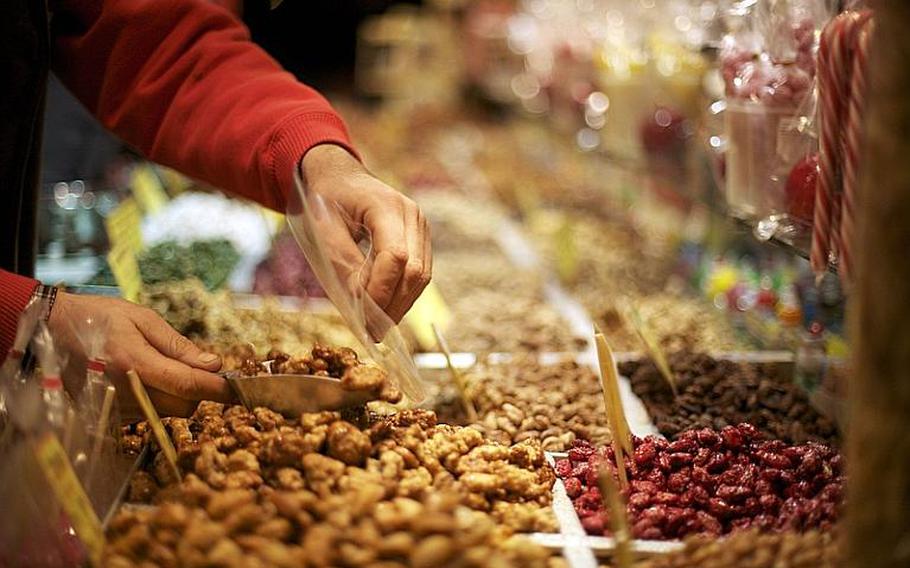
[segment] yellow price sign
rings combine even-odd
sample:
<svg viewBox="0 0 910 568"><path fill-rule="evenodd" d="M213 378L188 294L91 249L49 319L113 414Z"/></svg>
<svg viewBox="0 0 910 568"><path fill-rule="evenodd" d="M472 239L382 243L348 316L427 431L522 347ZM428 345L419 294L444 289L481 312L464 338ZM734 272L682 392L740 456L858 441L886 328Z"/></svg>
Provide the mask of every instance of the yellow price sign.
<svg viewBox="0 0 910 568"><path fill-rule="evenodd" d="M116 281L121 291L122 298L132 302L136 302L142 287L142 280L138 262L134 251L129 246L120 244L113 247L107 255L107 260Z"/></svg>
<svg viewBox="0 0 910 568"><path fill-rule="evenodd" d="M63 448L56 436L50 432L46 432L34 443L34 455L56 498L69 518L77 536L86 548L93 565L100 566L105 542L102 525L84 489L78 479Z"/></svg>
<svg viewBox="0 0 910 568"><path fill-rule="evenodd" d="M433 328L434 324L441 330L445 330L451 322L452 314L434 281L430 282L404 319L413 332L420 346L427 351L435 350L437 343L436 333Z"/></svg>
<svg viewBox="0 0 910 568"><path fill-rule="evenodd" d="M133 171L130 184L132 192L142 209L148 214L154 214L162 208L168 202L169 198L160 179L152 169L150 165L145 164L136 166Z"/></svg>
<svg viewBox="0 0 910 568"><path fill-rule="evenodd" d="M138 204L134 198L128 198L122 202L108 214L105 220L105 225L112 248L123 245L137 253L142 247L141 223L142 215Z"/></svg>
<svg viewBox="0 0 910 568"><path fill-rule="evenodd" d="M176 196L190 189L193 185L193 181L189 178L177 171L170 168L158 165L156 169L162 182L167 189L170 195Z"/></svg>

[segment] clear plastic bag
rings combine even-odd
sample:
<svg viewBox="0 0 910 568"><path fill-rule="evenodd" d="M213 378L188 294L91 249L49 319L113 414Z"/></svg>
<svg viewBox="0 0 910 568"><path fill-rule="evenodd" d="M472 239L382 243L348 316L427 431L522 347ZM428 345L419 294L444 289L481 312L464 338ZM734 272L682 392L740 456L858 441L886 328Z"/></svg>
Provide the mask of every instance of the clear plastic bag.
<svg viewBox="0 0 910 568"><path fill-rule="evenodd" d="M294 236L326 293L332 301L370 358L386 370L405 396L413 403L421 403L426 396L424 386L400 330L367 293L366 285L374 260L369 231L365 227L354 222L338 204L315 192L308 191L298 169L295 173L296 192L288 198L287 220Z"/></svg>
<svg viewBox="0 0 910 568"><path fill-rule="evenodd" d="M824 0L798 0L784 3L761 2L729 14L731 32L724 38L720 56L726 95L725 132L727 145L726 166L726 187L728 206L738 216L759 221L758 236L767 238L793 227L787 215L793 208L791 201L802 199L803 195L791 196L786 186L790 171L813 153L815 135L813 130L815 102L815 56L818 33L832 14Z"/></svg>

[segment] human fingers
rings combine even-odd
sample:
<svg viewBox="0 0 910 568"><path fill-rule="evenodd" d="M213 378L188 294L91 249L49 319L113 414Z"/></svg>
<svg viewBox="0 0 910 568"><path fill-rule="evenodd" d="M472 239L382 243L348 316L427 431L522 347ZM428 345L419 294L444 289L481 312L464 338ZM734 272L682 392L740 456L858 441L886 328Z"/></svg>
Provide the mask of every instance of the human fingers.
<svg viewBox="0 0 910 568"><path fill-rule="evenodd" d="M429 224L416 204L410 203L405 212L408 252L408 259L403 273L389 306L386 311L395 322L400 321L413 304L430 281L432 269L431 248L429 241Z"/></svg>
<svg viewBox="0 0 910 568"><path fill-rule="evenodd" d="M221 367L221 359L217 354L207 353L198 348L192 341L180 334L151 309L136 307L129 315L148 343L164 356L195 368L211 371L218 371Z"/></svg>

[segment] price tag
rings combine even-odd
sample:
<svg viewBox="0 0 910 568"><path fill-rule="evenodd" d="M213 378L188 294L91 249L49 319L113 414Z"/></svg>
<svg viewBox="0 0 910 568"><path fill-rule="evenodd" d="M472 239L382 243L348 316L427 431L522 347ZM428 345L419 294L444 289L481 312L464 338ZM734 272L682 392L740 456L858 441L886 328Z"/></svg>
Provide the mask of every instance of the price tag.
<svg viewBox="0 0 910 568"><path fill-rule="evenodd" d="M93 565L100 566L105 543L105 539L101 523L93 508L91 503L76 475L63 448L56 436L50 432L46 432L34 443L34 455L56 498L69 518L78 537L85 547Z"/></svg>
<svg viewBox="0 0 910 568"><path fill-rule="evenodd" d="M138 262L134 251L128 245L115 245L107 255L107 260L116 281L121 291L122 297L127 300L133 302L137 302L142 286L142 280Z"/></svg>
<svg viewBox="0 0 910 568"><path fill-rule="evenodd" d="M578 270L578 252L575 237L574 227L571 221L568 217L564 217L561 222L560 226L554 236L556 257L556 267L558 275L561 281L567 283L573 282L577 276Z"/></svg>
<svg viewBox="0 0 910 568"><path fill-rule="evenodd" d="M171 469L177 480L181 480L181 476L177 461L177 453L154 406L151 401L145 388L136 372L131 370L127 374L132 391L136 399L152 430L154 436Z"/></svg>
<svg viewBox="0 0 910 568"><path fill-rule="evenodd" d="M160 180L157 175L152 169L150 165L145 164L136 166L133 171L130 184L132 192L142 209L148 214L154 214L162 208L168 202L169 198Z"/></svg>
<svg viewBox="0 0 910 568"><path fill-rule="evenodd" d="M437 343L436 337L433 327L434 323L440 330L445 330L451 322L452 314L435 283L430 282L406 316L405 320L413 332L420 346L427 351L435 350Z"/></svg>
<svg viewBox="0 0 910 568"><path fill-rule="evenodd" d="M105 225L112 248L121 244L128 247L135 252L141 250L142 246L141 221L142 216L138 204L134 198L128 198L122 202L110 212L105 220Z"/></svg>

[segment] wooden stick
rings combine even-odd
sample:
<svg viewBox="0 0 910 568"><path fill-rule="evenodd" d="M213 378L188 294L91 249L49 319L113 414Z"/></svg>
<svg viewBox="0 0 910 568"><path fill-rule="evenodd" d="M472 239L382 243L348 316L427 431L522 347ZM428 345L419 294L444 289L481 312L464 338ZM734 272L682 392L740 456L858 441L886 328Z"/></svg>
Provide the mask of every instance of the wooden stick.
<svg viewBox="0 0 910 568"><path fill-rule="evenodd" d="M619 438L620 444L627 454L631 456L633 451L631 433L620 396L615 359L604 335L595 326L595 340L600 368L601 384L608 420L614 436Z"/></svg>
<svg viewBox="0 0 910 568"><path fill-rule="evenodd" d="M444 356L463 407L468 416L469 422L476 422L479 418L474 404L467 392L462 375L458 369L453 364L450 350L446 341L441 332L435 324L430 324L438 344Z"/></svg>
<svg viewBox="0 0 910 568"><path fill-rule="evenodd" d="M661 375L671 388L674 398L678 398L678 391L674 376L667 359L656 338L645 323L638 310L633 306L629 306L628 312L630 317L628 318L649 355L655 363Z"/></svg>
<svg viewBox="0 0 910 568"><path fill-rule="evenodd" d="M630 532L626 509L611 473L606 467L601 464L598 468L598 484L605 510L609 511L609 519L615 544L615 558L618 568L630 568L632 564L632 552L630 546Z"/></svg>
<svg viewBox="0 0 910 568"><path fill-rule="evenodd" d="M177 480L180 481L182 478L177 462L177 454L172 442L167 434L164 426L157 412L152 403L144 386L135 370L129 370L127 374L133 393L137 400L150 426L162 453L163 453Z"/></svg>
<svg viewBox="0 0 910 568"><path fill-rule="evenodd" d="M100 458L102 447L107 434L111 411L116 390L112 385L108 385L105 390L104 398L95 431L95 438L91 455L91 461L90 468L93 473L95 465Z"/></svg>

